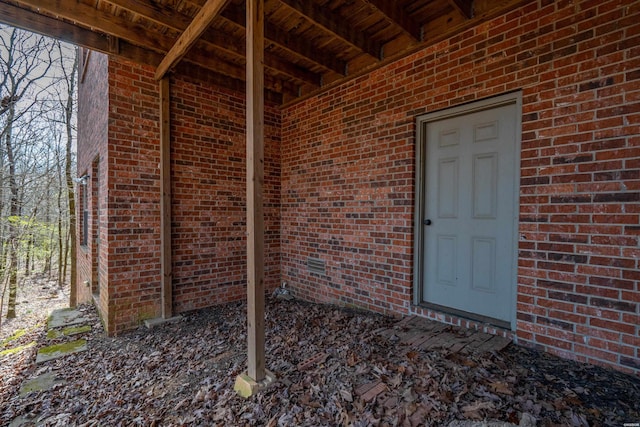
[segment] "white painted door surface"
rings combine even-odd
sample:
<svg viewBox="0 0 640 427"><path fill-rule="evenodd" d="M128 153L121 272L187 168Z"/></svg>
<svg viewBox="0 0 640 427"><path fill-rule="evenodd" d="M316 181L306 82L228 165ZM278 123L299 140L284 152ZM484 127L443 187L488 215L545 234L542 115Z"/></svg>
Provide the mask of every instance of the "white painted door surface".
<svg viewBox="0 0 640 427"><path fill-rule="evenodd" d="M424 263L423 298L426 302L504 321L511 322L513 304L515 256L514 225L517 203L515 195L515 175L519 168L515 161L516 137L516 105L512 104L432 122L426 124L426 163L424 209Z"/></svg>

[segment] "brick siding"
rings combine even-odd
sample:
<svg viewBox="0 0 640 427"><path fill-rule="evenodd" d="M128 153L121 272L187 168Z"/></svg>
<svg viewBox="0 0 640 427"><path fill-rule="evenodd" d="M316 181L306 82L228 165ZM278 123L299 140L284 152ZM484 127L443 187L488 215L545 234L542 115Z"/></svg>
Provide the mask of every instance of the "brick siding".
<svg viewBox="0 0 640 427"><path fill-rule="evenodd" d="M245 299L246 292L246 150L244 94L212 89L200 84L172 79L171 93L172 173L172 207L174 272L174 304L177 312L210 306L218 303ZM265 182L264 186L265 208L265 266L266 285L270 290L280 282L280 234L279 211L280 189L280 114L277 108L266 106L265 111Z"/></svg>
<svg viewBox="0 0 640 427"><path fill-rule="evenodd" d="M299 297L396 315L415 314L515 337L519 342L566 357L640 374L640 39L640 3L632 1L536 1L318 95L282 108L266 107L266 266L268 288L285 280ZM413 305L413 231L416 116L516 90L522 91L523 101L516 331L506 331ZM99 199L101 220L101 309L110 334L137 326L143 319L160 315L159 153L158 92L152 69L94 54L80 92L78 173L93 172L91 196ZM244 298L245 268L245 195L244 94L172 77L171 109L173 204L174 309L179 312ZM83 301L91 297L81 283L97 278L94 239L79 251L79 292ZM324 273L309 268L309 259L324 262Z"/></svg>
<svg viewBox="0 0 640 427"><path fill-rule="evenodd" d="M106 228L101 228L101 235L97 236L98 230L97 215L100 211L102 224L106 223L107 170L106 166L109 116L108 105L109 84L108 77L108 56L92 51L89 58L83 50L82 60L88 60L87 68L78 87L80 101L78 105L78 163L77 175L82 176L86 174L90 175L86 186L77 185L77 200L76 200L78 224L77 237L80 242L82 230L82 192L86 190L88 198L88 227L87 245L78 245L77 258L77 278L78 302L90 302L95 294L100 293L97 304L101 312L107 313L107 295L106 266L104 262L107 257L106 246L98 246L98 238L103 242L107 241ZM103 268L100 276L103 280L99 283L97 270L99 256L104 260L101 264Z"/></svg>
<svg viewBox="0 0 640 427"><path fill-rule="evenodd" d="M105 199L101 211L103 229L100 250L102 264L99 306L108 334L116 334L137 326L144 320L160 316L160 196L159 93L153 69L114 58L103 63L104 57L93 53L85 82L81 87L82 120L79 144L82 155L78 162L78 173L83 174L95 168L105 168L106 176L100 178L100 200ZM198 83L171 78L172 184L172 236L174 309L177 313L245 298L246 265L245 204L246 179L244 95ZM268 105L265 112L266 136L265 159L265 249L269 256L265 270L267 288L272 289L279 284L280 274L279 202L280 198L280 110ZM95 251L88 247L81 250L79 284L97 275ZM94 83L99 83L104 92L92 92L87 89ZM83 287L82 302L91 298ZM91 114L99 116L96 122Z"/></svg>
<svg viewBox="0 0 640 427"><path fill-rule="evenodd" d="M418 313L452 323L465 324L465 320L412 307L413 227L416 119L418 115L521 89L523 101L516 340L571 359L605 365L640 374L640 241L640 3L633 1L533 1L518 9L328 91L284 108L282 123L282 275L300 297L393 314ZM310 257L325 261L326 273L310 272L306 263Z"/></svg>

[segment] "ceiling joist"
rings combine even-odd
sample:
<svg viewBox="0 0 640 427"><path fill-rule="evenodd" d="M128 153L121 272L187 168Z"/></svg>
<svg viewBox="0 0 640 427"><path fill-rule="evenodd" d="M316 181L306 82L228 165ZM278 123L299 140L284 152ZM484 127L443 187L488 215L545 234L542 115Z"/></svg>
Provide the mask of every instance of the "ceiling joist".
<svg viewBox="0 0 640 427"><path fill-rule="evenodd" d="M321 92L452 36L533 0L266 0L264 14L264 63L266 96L271 100L289 105L293 102ZM159 77L172 70L178 75L242 91L246 80L246 0L0 0L0 21L153 67Z"/></svg>
<svg viewBox="0 0 640 427"><path fill-rule="evenodd" d="M184 32L191 22L189 17L176 11L172 16L167 8L140 2L136 0L107 0L112 4L125 10L144 16L150 16L154 22L178 31ZM244 64L245 52L245 43L241 40L234 38L215 28L208 28L201 34L201 41L208 43L217 50L233 57L240 62ZM319 75L283 60L272 54L265 53L265 65L269 70L280 73L295 79L298 83L319 87L321 79Z"/></svg>
<svg viewBox="0 0 640 427"><path fill-rule="evenodd" d="M197 42L201 34L205 31L212 21L226 5L229 0L209 0L201 9L188 27L184 31L166 55L158 67L155 74L155 80L161 80L171 67L172 67L184 57L192 46Z"/></svg>
<svg viewBox="0 0 640 427"><path fill-rule="evenodd" d="M265 35L266 43L273 43L279 47L305 59L323 68L344 76L346 73L346 62L338 58L333 54L325 52L310 44L303 38L293 36L267 21L265 24ZM245 10L239 6L230 3L226 9L221 13L221 17L234 24L239 28L245 29Z"/></svg>
<svg viewBox="0 0 640 427"><path fill-rule="evenodd" d="M467 19L471 19L474 15L473 0L449 0L450 4L466 17Z"/></svg>
<svg viewBox="0 0 640 427"><path fill-rule="evenodd" d="M355 29L342 17L325 7L321 7L312 1L306 0L279 0L284 4L299 14L304 16L314 23L330 33L377 60L381 58L382 44L371 39L363 32Z"/></svg>
<svg viewBox="0 0 640 427"><path fill-rule="evenodd" d="M103 53L109 53L111 49L111 43L108 36L50 17L6 3L0 1L0 22L59 39L66 42L73 43ZM127 59L140 63L155 66L160 62L161 56L155 52L133 45L124 41L119 48L119 55Z"/></svg>
<svg viewBox="0 0 640 427"><path fill-rule="evenodd" d="M422 26L409 15L405 12L404 8L398 6L387 0L368 0L369 3L385 15L392 21L401 28L416 41L422 41Z"/></svg>

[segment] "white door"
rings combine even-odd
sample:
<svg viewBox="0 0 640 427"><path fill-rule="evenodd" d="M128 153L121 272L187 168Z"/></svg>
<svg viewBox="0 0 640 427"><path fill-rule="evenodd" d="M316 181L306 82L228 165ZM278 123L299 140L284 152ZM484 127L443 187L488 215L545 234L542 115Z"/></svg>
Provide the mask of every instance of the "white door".
<svg viewBox="0 0 640 427"><path fill-rule="evenodd" d="M516 161L517 134L516 104L510 104L425 123L422 143L426 144L424 196L422 236L423 245L423 300L428 303L511 323L513 310L513 294L515 287L516 252L514 239L517 209L516 190L516 176L519 166Z"/></svg>

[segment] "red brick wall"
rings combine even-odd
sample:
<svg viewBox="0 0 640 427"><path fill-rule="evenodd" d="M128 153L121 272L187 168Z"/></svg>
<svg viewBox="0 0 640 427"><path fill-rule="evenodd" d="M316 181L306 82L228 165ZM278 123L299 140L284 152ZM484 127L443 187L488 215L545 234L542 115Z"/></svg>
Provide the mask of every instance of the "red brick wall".
<svg viewBox="0 0 640 427"><path fill-rule="evenodd" d="M105 177L100 177L100 185L105 188L105 203L101 210L105 226L101 242L102 263L100 307L109 334L115 334L137 326L144 320L160 316L160 195L159 96L158 85L153 78L154 70L112 57L96 71L89 70L86 85L99 85L107 89L99 96L86 90L79 94L87 129L102 129L101 138L85 137L93 145L81 147L79 170L83 173L96 167L107 171ZM176 313L245 298L246 293L245 188L245 138L244 95L173 77L171 83L172 222L174 289L174 309ZM280 201L280 114L278 109L266 107L265 187L266 247L268 258L265 270L267 288L276 287L280 279L279 205ZM82 281L95 275L96 258L88 247L80 260ZM91 114L95 109L101 120L94 122ZM100 164L95 163L96 153L100 153Z"/></svg>
<svg viewBox="0 0 640 427"><path fill-rule="evenodd" d="M246 294L246 150L244 94L208 87L202 84L172 79L171 97L172 169L172 205L174 273L174 306L178 312L204 307L223 302L244 299ZM267 254L265 272L268 288L272 288L279 283L280 252L279 215L280 187L280 115L278 109L268 106L265 110L265 250Z"/></svg>
<svg viewBox="0 0 640 427"><path fill-rule="evenodd" d="M517 318L517 340L568 358L611 366L624 371L640 373L640 264L640 3L633 1L591 1L537 1L319 95L293 105L283 110L282 181L282 274L298 295L307 299L361 307L385 313L433 313L412 307L415 119L417 115L520 89L523 95ZM319 258L326 262L326 274L308 273L307 257ZM461 323L448 315L444 320Z"/></svg>
<svg viewBox="0 0 640 427"><path fill-rule="evenodd" d="M158 317L160 313L160 232L159 137L159 89L153 78L154 70L111 58L109 62L109 86L108 207L108 279L109 283L108 300L108 333L117 333L138 325L143 320Z"/></svg>
<svg viewBox="0 0 640 427"><path fill-rule="evenodd" d="M102 246L98 255L97 235L98 229L97 212L102 211L101 223L106 223L106 167L108 132L108 56L93 51L88 58L83 50L82 61L88 61L85 74L81 78L79 86L78 121L78 145L77 176L90 175L86 186L76 185L76 200L78 224L77 236L80 243L82 226L82 191L88 192L88 207L89 211L87 245L78 244L77 259L78 274L77 278L78 302L88 302L92 300L92 294L98 292L97 260L99 255L106 261L106 246ZM101 280L101 297L98 301L98 305L102 313L106 313L107 308L106 291L107 280ZM103 226L100 238L102 242L106 242L106 231ZM105 268L100 275L103 279L107 277ZM98 204L102 204L102 209L98 209Z"/></svg>

